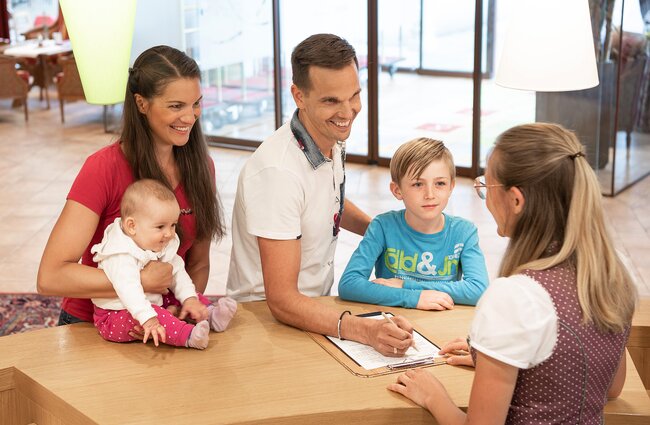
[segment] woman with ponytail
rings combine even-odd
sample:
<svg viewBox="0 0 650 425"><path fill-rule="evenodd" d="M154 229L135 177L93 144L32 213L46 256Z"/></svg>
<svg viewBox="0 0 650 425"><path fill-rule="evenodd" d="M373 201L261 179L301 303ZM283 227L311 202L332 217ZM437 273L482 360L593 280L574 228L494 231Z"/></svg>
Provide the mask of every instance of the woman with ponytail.
<svg viewBox="0 0 650 425"><path fill-rule="evenodd" d="M487 163L485 179L478 177L474 186L496 221L499 235L510 239L499 273L501 277L492 282L478 303L467 341L459 339L445 346L442 352L449 353L448 364L475 365L476 369L467 414L453 404L442 385L426 369L411 370L388 387L430 410L440 424L484 423L602 424L605 400L619 395L625 380L625 349L636 301L636 290L630 277L617 255L604 224L600 190L595 174L584 156L583 147L573 133L556 124L537 123L513 127L499 136ZM450 355L457 349L469 349L471 356Z"/></svg>
<svg viewBox="0 0 650 425"><path fill-rule="evenodd" d="M222 237L224 233L223 216L216 191L214 165L209 155L199 122L202 100L199 67L195 61L179 50L166 46L157 46L146 50L137 58L129 72L123 112L123 123L120 139L88 157L72 185L64 207L47 243L40 265L37 283L39 294L64 296L59 324L93 320L93 305L90 298L116 298L111 282L93 260L90 248L101 241L105 228L119 216L122 195L131 182L142 179L155 179L174 192L181 210L177 228L181 243L178 252L199 293L204 291L208 281L210 244L212 239ZM166 294L172 278L171 265L151 261L141 272L141 281L146 293ZM167 299L166 303L177 304L174 299Z"/></svg>

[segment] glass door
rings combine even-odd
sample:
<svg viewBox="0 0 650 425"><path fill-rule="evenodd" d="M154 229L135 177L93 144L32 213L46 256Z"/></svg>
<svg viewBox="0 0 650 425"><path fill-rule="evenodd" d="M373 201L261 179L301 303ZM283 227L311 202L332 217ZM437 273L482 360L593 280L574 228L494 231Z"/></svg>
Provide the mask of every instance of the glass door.
<svg viewBox="0 0 650 425"><path fill-rule="evenodd" d="M378 70L378 149L380 162L386 162L401 144L416 137L428 137L441 140L451 149L458 167L472 167L473 117L473 81L471 77L474 58L474 1L463 1L461 5L431 1L407 0L396 2L389 0L378 0L378 57L380 66ZM469 75L459 76L419 72L424 65L433 66L434 62L437 69L460 70Z"/></svg>
<svg viewBox="0 0 650 425"><path fill-rule="evenodd" d="M362 109L355 122L347 147L350 161L387 164L398 146L415 137L429 137L443 140L452 151L461 176L477 173L480 140L485 140L479 129L484 121L489 132L487 140L502 126L500 120L513 121L500 109L503 98L491 84L493 53L498 46L501 16L494 0L463 0L451 3L438 0L379 0L361 1L331 0L325 8L318 0L253 0L242 2L227 0L181 0L184 32L183 46L199 63L203 72L205 102L202 123L212 143L253 148L291 117L296 107L290 92L292 78L290 57L294 47L305 38L316 33L334 33L348 40L356 49L360 65ZM516 122L529 109L512 107ZM504 10L512 0L502 0L498 5ZM482 90L486 99L481 101ZM482 89L480 79L485 80Z"/></svg>
<svg viewBox="0 0 650 425"><path fill-rule="evenodd" d="M446 73L458 73L471 75L474 68L474 55L458 54L462 52L474 52L475 0L457 0L452 2L441 0L425 0L421 3L423 7L422 16L422 69Z"/></svg>
<svg viewBox="0 0 650 425"><path fill-rule="evenodd" d="M367 62L368 53L367 28L367 2L340 0L330 0L326 3L316 0L281 0L279 4L280 14L280 22L282 95L282 121L285 122L290 119L296 108L290 92L291 80L291 54L295 46L310 35L320 33L333 33L347 40L355 49L359 60L362 109L354 122L351 134L346 144L348 154L367 156L368 152L368 111Z"/></svg>
<svg viewBox="0 0 650 425"><path fill-rule="evenodd" d="M481 115L479 160L481 167L485 167L485 157L496 138L500 133L513 126L536 121L536 92L506 88L496 85L494 75L481 79ZM518 0L498 0L492 10L487 1L483 5L483 18L484 28L486 27L485 23L491 19L493 23L493 34L491 38L491 43L495 58L500 58L508 22L510 18L510 13L514 8L514 3ZM485 44L483 48L483 55L488 54Z"/></svg>
<svg viewBox="0 0 650 425"><path fill-rule="evenodd" d="M272 3L264 0L248 0L244 2L236 2L228 0L194 1L186 0L184 11L186 51L197 60L202 70L203 96L202 125L206 135L226 139L250 141L253 146L275 130L273 67L273 20Z"/></svg>

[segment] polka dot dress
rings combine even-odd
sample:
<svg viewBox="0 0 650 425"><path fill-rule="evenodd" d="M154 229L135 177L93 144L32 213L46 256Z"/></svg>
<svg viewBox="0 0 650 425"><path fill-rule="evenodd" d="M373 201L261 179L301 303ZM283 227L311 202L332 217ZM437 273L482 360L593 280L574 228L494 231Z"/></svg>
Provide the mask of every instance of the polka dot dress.
<svg viewBox="0 0 650 425"><path fill-rule="evenodd" d="M601 424L603 420L602 415L608 389L613 379L629 334L629 327L624 333L612 334L600 332L594 325L584 325L577 295L575 268L565 263L550 269L541 271L528 270L522 273L534 279L544 287L550 295L558 316L558 338L551 357L537 366L530 369L520 369L506 424Z"/></svg>

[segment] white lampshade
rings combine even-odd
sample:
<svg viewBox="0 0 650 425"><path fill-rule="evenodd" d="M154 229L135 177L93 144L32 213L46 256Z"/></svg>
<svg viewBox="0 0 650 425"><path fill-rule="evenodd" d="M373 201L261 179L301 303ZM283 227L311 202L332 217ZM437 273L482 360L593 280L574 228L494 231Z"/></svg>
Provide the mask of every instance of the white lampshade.
<svg viewBox="0 0 650 425"><path fill-rule="evenodd" d="M126 87L135 19L136 0L59 0L82 82L87 103L106 105L123 102Z"/></svg>
<svg viewBox="0 0 650 425"><path fill-rule="evenodd" d="M599 85L588 0L518 0L513 3L513 11L506 34L499 64L496 73L496 83L501 86L518 89L540 91L569 91L586 89Z"/></svg>

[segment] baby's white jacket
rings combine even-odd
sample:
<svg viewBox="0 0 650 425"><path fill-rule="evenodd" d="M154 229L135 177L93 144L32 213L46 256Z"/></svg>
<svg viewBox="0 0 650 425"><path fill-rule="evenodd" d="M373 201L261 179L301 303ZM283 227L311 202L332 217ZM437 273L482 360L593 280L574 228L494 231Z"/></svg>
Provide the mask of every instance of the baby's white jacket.
<svg viewBox="0 0 650 425"><path fill-rule="evenodd" d="M188 297L197 296L195 287L185 268L184 262L177 252L180 242L177 234L160 253L142 249L129 237L121 230L121 218L117 217L115 221L106 228L101 243L94 245L90 250L94 255L93 260L98 263L98 267L104 271L116 291L118 298L93 298L92 302L98 307L109 310L120 310L127 309L132 316L141 324L157 315L151 304L162 305L162 295L158 294L145 293L140 280L140 271L151 261L159 261L171 263L173 267L172 285L169 289L182 304Z"/></svg>

